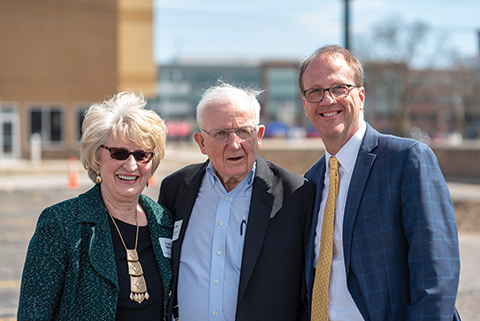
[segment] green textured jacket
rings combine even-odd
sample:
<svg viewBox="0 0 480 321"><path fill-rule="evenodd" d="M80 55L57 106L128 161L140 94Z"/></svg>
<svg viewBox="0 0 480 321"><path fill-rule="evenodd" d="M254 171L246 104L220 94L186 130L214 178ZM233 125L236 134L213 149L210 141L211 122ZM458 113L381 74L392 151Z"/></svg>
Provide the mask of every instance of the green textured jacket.
<svg viewBox="0 0 480 321"><path fill-rule="evenodd" d="M17 320L115 320L119 289L112 237L105 208L98 184L85 193L47 208L40 214L35 233L30 241L23 274ZM164 256L159 238L171 238L173 226L172 216L169 211L145 195L141 195L139 201L146 214L152 243L164 290L164 321L166 316L168 297L170 291L171 271L171 259Z"/></svg>

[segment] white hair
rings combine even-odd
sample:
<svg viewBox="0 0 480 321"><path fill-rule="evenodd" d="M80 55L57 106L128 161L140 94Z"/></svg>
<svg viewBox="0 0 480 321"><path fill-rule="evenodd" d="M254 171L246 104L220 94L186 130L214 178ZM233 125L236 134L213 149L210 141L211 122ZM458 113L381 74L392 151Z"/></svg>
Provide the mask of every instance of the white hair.
<svg viewBox="0 0 480 321"><path fill-rule="evenodd" d="M262 92L262 91L251 88L242 88L233 86L223 82L216 86L213 86L206 90L203 94L200 101L197 106L196 113L197 122L201 129L204 126L205 122L206 107L211 103L232 104L243 106L247 105L251 107L254 115L255 127L260 123L260 111L261 107L256 97Z"/></svg>

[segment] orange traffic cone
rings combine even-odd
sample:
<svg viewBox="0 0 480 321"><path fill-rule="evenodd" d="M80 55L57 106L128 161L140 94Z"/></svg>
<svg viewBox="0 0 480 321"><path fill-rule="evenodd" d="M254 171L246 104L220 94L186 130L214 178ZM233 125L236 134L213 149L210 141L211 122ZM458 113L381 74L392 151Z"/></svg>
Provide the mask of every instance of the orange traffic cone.
<svg viewBox="0 0 480 321"><path fill-rule="evenodd" d="M80 179L78 169L78 162L76 157L72 156L68 159L69 174L69 178L68 187L71 189L78 189L80 186Z"/></svg>
<svg viewBox="0 0 480 321"><path fill-rule="evenodd" d="M154 174L149 180L147 184L147 188L149 186L154 186L156 182L156 174Z"/></svg>

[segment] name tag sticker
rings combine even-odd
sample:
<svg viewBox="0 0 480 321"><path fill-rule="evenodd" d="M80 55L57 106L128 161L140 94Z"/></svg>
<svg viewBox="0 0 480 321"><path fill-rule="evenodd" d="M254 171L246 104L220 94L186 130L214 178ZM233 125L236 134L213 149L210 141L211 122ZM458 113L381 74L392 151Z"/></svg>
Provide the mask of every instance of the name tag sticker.
<svg viewBox="0 0 480 321"><path fill-rule="evenodd" d="M172 242L172 240L168 238L159 238L159 241L165 258L171 258Z"/></svg>
<svg viewBox="0 0 480 321"><path fill-rule="evenodd" d="M183 219L181 220L179 220L174 223L174 228L172 237L172 241L176 241L179 237L180 232L183 221Z"/></svg>

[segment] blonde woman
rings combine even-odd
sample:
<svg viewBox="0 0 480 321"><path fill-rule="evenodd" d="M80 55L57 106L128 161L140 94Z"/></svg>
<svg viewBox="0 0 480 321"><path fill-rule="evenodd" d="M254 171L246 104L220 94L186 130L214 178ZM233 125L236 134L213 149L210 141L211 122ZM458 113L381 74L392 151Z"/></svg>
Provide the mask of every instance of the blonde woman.
<svg viewBox="0 0 480 321"><path fill-rule="evenodd" d="M141 193L159 165L164 155L166 132L164 122L155 112L144 109L146 103L143 95L130 92L123 92L103 102L92 105L86 114L82 129L81 150L81 160L95 186L83 194L45 209L40 215L35 233L31 239L23 273L18 315L19 320L165 320L171 273L171 266L169 250L172 231L172 218L170 212L156 202Z"/></svg>

